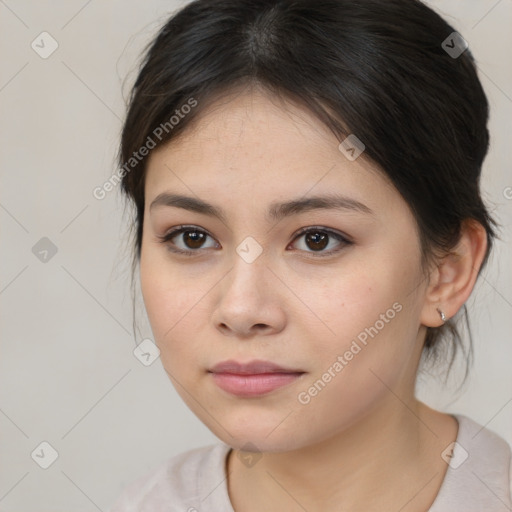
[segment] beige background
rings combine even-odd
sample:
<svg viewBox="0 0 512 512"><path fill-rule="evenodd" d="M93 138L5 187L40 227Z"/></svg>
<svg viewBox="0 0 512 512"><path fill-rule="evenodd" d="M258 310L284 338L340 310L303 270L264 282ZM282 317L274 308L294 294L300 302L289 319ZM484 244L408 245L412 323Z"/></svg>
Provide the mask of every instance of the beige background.
<svg viewBox="0 0 512 512"><path fill-rule="evenodd" d="M146 367L132 354L137 342L151 335L146 325L134 340L129 282L129 249L126 244L128 219L117 189L100 202L91 192L113 173L115 152L124 110L122 82L128 76L124 96L133 78L139 52L168 14L184 2L162 1L28 1L0 0L0 42L2 50L0 73L1 186L0 209L1 235L0 299L2 312L0 374L0 511L106 511L126 483L176 453L217 440L182 403L158 360ZM475 342L475 365L469 382L459 394L425 376L421 378L419 395L434 407L467 415L492 429L512 443L512 338L511 245L512 191L511 149L512 81L511 48L512 0L438 0L430 2L464 35L477 58L481 78L491 102L492 150L486 161L483 179L484 195L505 228L496 251L469 304ZM45 30L58 42L58 49L44 60L30 45ZM49 469L43 469L32 459L49 461L50 449L39 443L47 441L59 454ZM58 251L54 256L42 246L33 247L46 236Z"/></svg>

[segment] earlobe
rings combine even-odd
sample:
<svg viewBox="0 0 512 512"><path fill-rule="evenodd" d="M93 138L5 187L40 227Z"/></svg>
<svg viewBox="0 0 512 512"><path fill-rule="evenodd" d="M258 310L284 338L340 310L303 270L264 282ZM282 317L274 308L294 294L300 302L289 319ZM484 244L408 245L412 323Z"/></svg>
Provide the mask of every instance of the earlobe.
<svg viewBox="0 0 512 512"><path fill-rule="evenodd" d="M463 222L460 239L457 245L445 256L441 260L431 275L431 281L425 293L425 301L420 319L421 324L431 327L438 327L457 313L469 297L473 289L487 249L487 235L484 227L472 218Z"/></svg>

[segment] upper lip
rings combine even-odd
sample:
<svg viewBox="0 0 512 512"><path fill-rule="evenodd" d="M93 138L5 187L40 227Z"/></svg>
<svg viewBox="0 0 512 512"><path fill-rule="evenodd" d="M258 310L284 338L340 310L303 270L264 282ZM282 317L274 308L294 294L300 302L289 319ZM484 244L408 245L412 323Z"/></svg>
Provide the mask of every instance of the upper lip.
<svg viewBox="0 0 512 512"><path fill-rule="evenodd" d="M281 366L269 361L259 360L253 360L246 363L238 362L234 360L229 360L218 363L208 371L215 373L246 374L282 373L305 373L301 370L288 368Z"/></svg>

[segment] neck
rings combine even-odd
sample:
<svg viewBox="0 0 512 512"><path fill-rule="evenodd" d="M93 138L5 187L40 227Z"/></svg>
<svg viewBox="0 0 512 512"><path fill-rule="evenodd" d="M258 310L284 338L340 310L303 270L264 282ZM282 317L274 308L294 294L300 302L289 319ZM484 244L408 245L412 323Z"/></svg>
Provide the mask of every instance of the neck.
<svg viewBox="0 0 512 512"><path fill-rule="evenodd" d="M424 511L434 501L442 482L447 466L439 456L446 446L456 438L456 420L433 410L413 398L406 406L391 394L387 403L342 431L320 442L296 450L284 452L266 452L254 466L249 468L240 463L240 459L232 454L227 464L230 472L229 486L237 512L278 509L314 512L316 510L399 510L403 512ZM251 504L247 503L247 496L251 496Z"/></svg>

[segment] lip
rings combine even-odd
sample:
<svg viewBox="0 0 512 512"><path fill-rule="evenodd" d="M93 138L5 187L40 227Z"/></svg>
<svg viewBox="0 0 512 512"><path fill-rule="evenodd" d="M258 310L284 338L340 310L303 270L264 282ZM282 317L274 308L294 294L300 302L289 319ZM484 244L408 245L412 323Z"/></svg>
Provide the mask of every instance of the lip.
<svg viewBox="0 0 512 512"><path fill-rule="evenodd" d="M293 369L281 366L278 365L270 361L258 360L254 360L244 363L233 360L229 360L218 363L208 371L213 373L223 373L243 375L253 375L271 373L304 373L304 371L299 369Z"/></svg>
<svg viewBox="0 0 512 512"><path fill-rule="evenodd" d="M208 372L211 373L215 383L223 390L231 394L242 397L254 397L269 393L275 390L291 383L301 377L305 372L301 370L283 367L269 361L255 360L246 363L242 363L232 360L219 363Z"/></svg>

